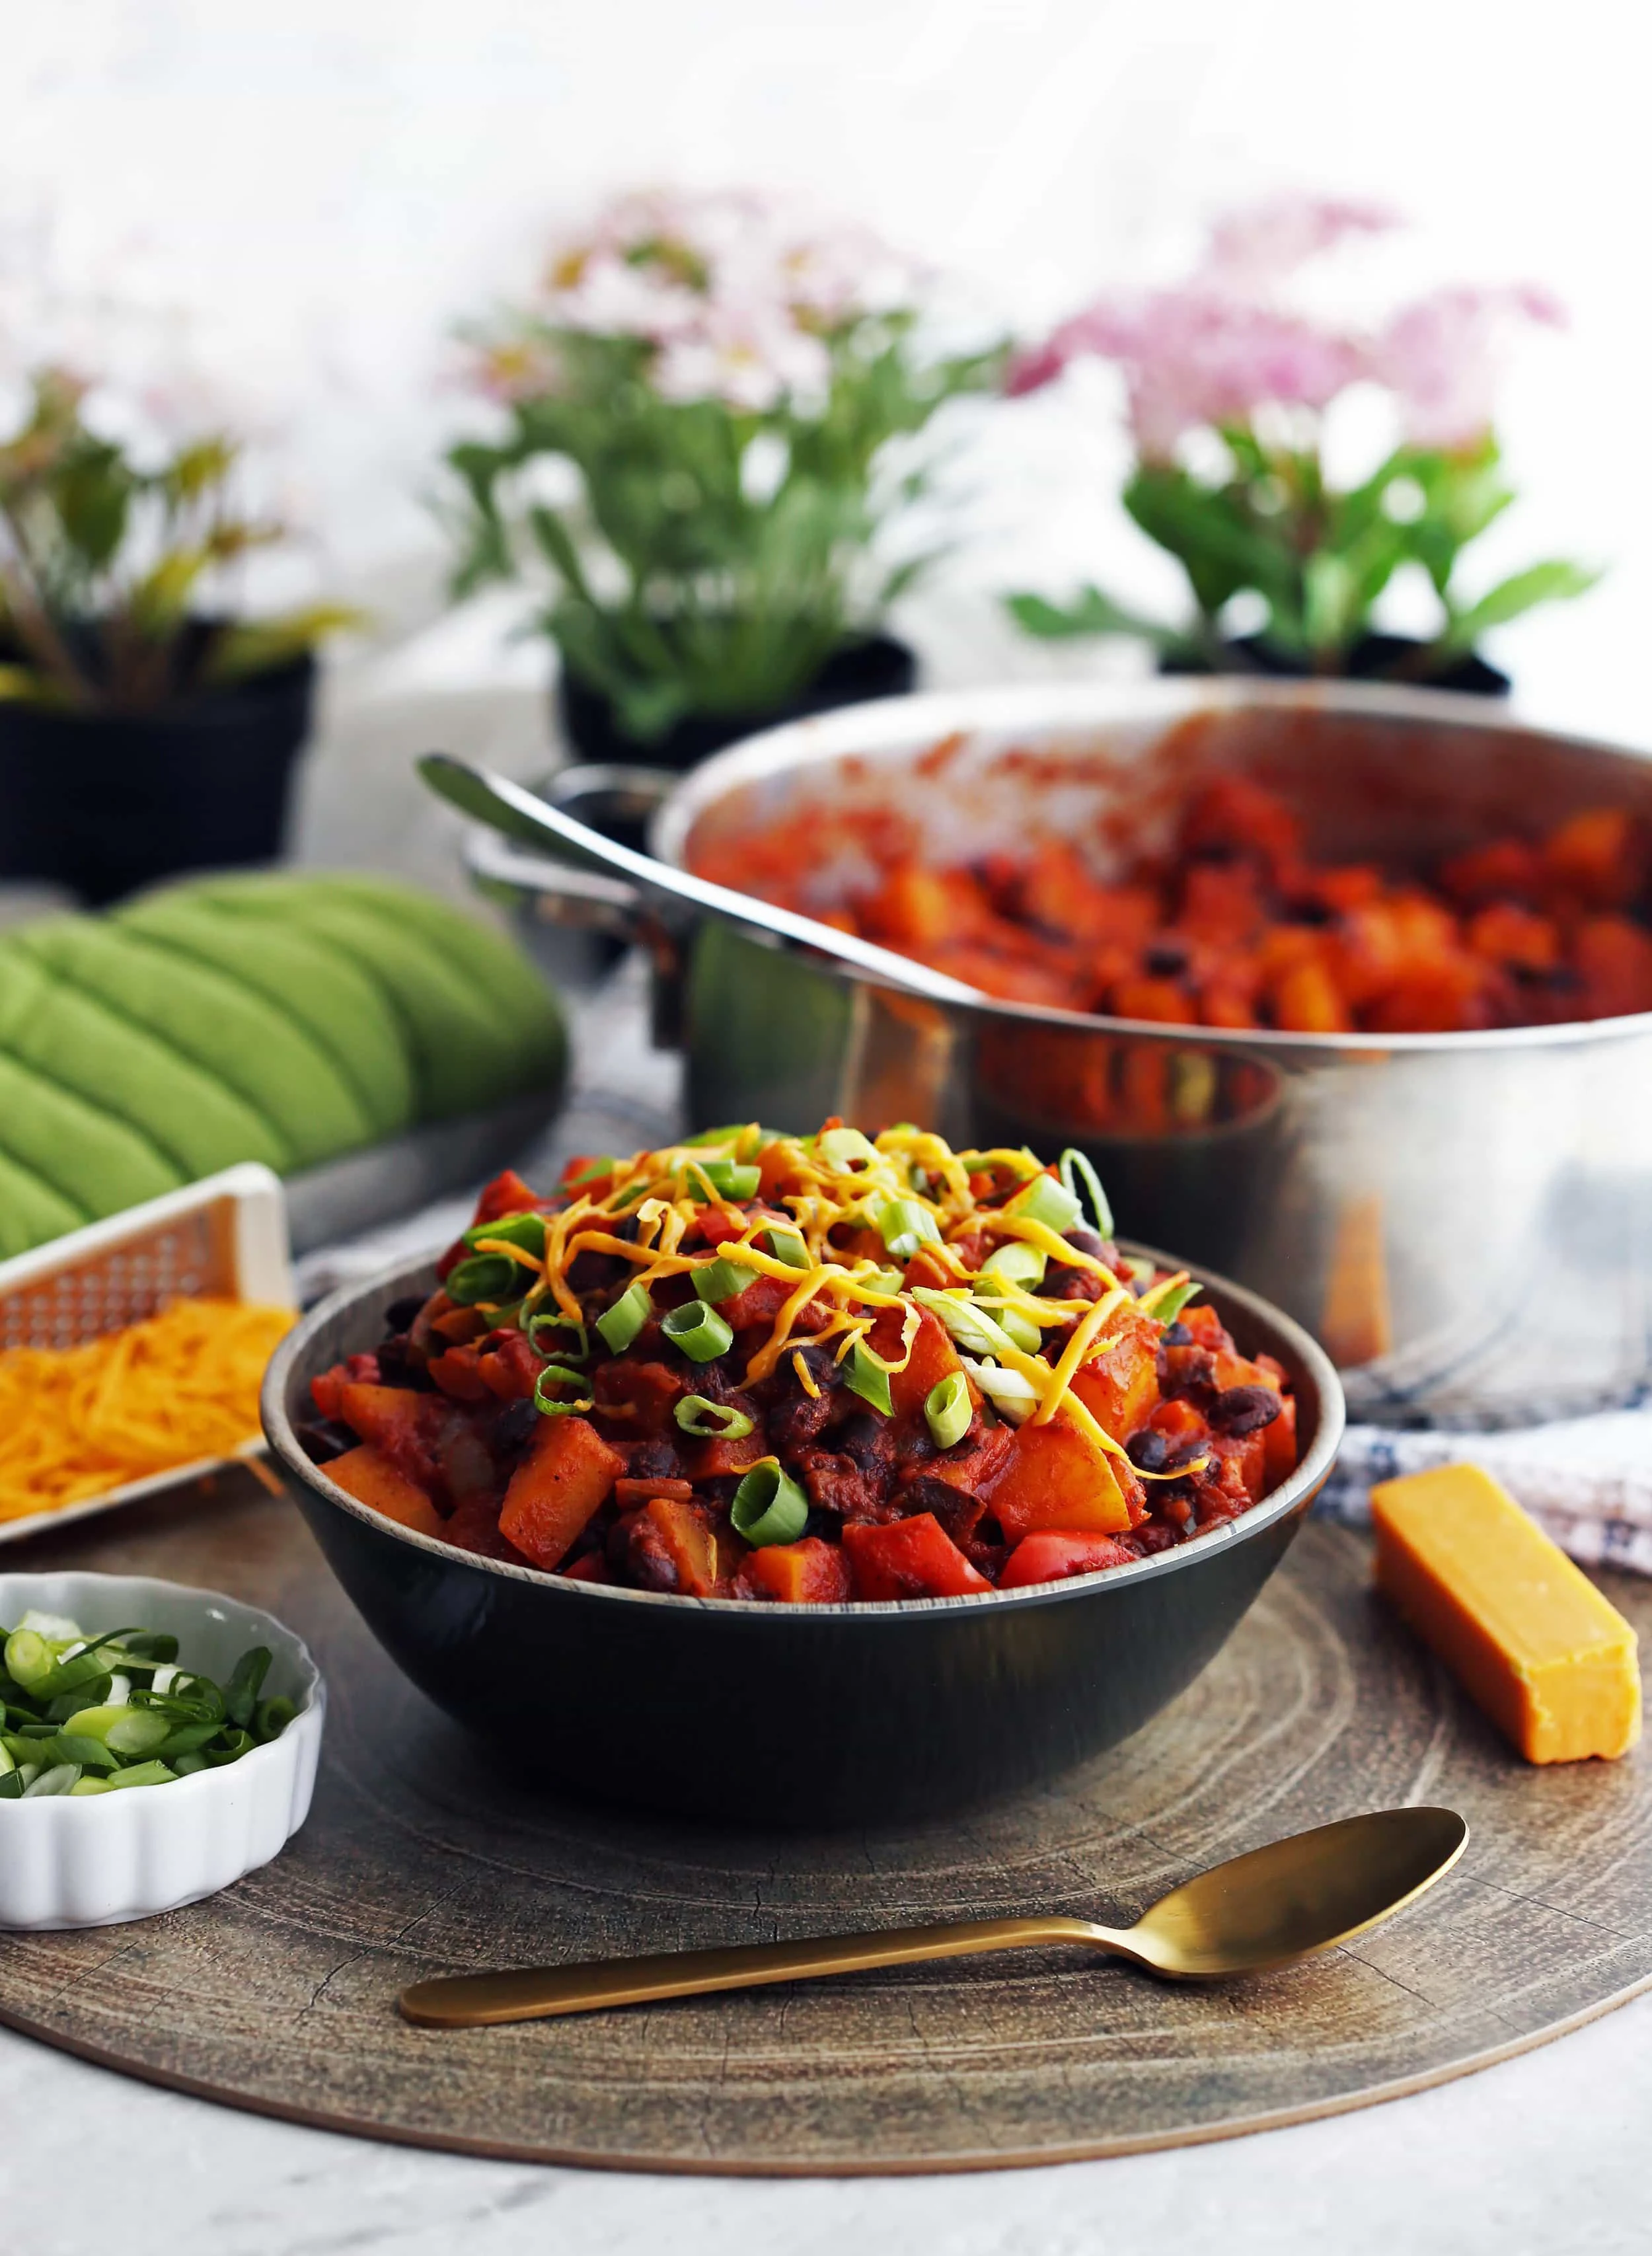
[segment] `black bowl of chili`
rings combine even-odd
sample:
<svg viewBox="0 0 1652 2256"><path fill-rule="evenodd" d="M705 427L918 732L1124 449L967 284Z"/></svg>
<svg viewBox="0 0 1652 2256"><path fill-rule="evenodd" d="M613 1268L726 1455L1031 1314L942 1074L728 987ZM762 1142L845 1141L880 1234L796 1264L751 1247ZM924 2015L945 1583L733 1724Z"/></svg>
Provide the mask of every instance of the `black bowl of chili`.
<svg viewBox="0 0 1652 2256"><path fill-rule="evenodd" d="M631 1161L597 1185L536 1203L516 1180L484 1195L483 1219L449 1254L335 1294L282 1343L265 1383L265 1427L333 1569L386 1652L449 1715L489 1737L509 1717L512 1748L562 1786L622 1803L758 1824L864 1824L939 1815L1041 1783L1127 1738L1187 1687L1222 1646L1278 1562L1332 1464L1344 1416L1330 1360L1295 1323L1242 1288L1061 1223L1053 1174L982 1186L981 1209L964 1213L894 1134L957 1253L935 1255L909 1201L888 1202L882 1249L840 1226L794 1200L808 1244L756 1192L738 1155L705 1182L688 1160L688 1229L644 1223L654 1258L621 1261L611 1231ZM1074 1252L1034 1278L985 1261L1031 1202L1021 1240ZM979 1336L982 1296L999 1322L1048 1323L1042 1362ZM801 1433L827 1446L869 1421L885 1423L882 1487L875 1457L788 1446ZM605 1244L556 1264L562 1215L582 1196ZM1145 1386L1127 1448L1100 1432L1091 1410L1132 1389ZM1264 1473L1259 1419L1280 1439L1267 1387L1292 1409L1295 1443ZM638 1398L681 1453L668 1473L656 1438L628 1439ZM957 1498L945 1476L991 1459L987 1498ZM1051 1399L1031 1411L1007 1381L1017 1363ZM759 1310L752 1268L764 1256L781 1280ZM1094 1356L1084 1399L1066 1398L1080 1350ZM1110 1454L1091 1459L1055 1434L1087 1433ZM569 1513L568 1497L595 1480L604 1498ZM1072 1480L1078 1463L1091 1464L1101 1505ZM787 1288L813 1260L815 1299ZM830 1342L790 1350L805 1321ZM926 1244L941 1278L920 1294Z"/></svg>

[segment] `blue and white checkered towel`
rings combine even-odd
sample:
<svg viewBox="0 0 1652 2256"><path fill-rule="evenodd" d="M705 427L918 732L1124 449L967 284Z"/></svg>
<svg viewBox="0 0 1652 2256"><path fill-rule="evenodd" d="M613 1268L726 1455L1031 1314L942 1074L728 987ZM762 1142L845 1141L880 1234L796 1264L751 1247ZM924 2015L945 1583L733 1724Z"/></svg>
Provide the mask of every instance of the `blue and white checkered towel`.
<svg viewBox="0 0 1652 2256"><path fill-rule="evenodd" d="M1652 1407L1614 1411L1529 1428L1482 1435L1388 1430L1371 1426L1352 1426L1319 1508L1352 1525L1369 1523L1369 1489L1380 1481L1444 1464L1471 1460L1493 1473L1564 1550L1580 1562L1652 1574Z"/></svg>

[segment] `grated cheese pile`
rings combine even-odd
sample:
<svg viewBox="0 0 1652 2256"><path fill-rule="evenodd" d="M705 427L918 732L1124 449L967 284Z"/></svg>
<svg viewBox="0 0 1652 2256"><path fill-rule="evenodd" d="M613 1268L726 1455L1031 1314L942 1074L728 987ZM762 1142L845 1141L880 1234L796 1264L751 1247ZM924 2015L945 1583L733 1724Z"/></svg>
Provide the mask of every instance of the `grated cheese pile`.
<svg viewBox="0 0 1652 2256"><path fill-rule="evenodd" d="M157 1473L235 1452L258 1435L258 1394L269 1355L297 1319L291 1309L207 1298L180 1300L153 1317L69 1350L21 1348L0 1352L0 1521L53 1510Z"/></svg>

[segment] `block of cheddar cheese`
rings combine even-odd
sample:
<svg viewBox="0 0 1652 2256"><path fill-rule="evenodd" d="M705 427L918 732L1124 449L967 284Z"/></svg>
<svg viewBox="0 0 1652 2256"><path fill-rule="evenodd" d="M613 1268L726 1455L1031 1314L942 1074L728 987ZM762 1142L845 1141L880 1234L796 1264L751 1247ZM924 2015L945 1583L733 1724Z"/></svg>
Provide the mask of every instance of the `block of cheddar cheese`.
<svg viewBox="0 0 1652 2256"><path fill-rule="evenodd" d="M1488 1473L1469 1463L1434 1469L1380 1484L1372 1491L1378 1586L1528 1759L1539 1764L1623 1754L1640 1737L1641 1702L1635 1631Z"/></svg>

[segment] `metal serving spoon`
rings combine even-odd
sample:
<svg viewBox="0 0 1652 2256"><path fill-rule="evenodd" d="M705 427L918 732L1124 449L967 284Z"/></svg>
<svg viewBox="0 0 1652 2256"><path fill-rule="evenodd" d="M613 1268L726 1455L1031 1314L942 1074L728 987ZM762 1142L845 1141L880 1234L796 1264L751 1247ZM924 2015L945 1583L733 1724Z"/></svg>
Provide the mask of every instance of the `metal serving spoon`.
<svg viewBox="0 0 1652 2256"><path fill-rule="evenodd" d="M1211 1978L1275 1968L1351 1940L1415 1900L1455 1865L1469 1838L1468 1823L1453 1810L1426 1806L1373 1812L1298 1834L1213 1867L1162 1897L1128 1928L1116 1929L1076 1917L1048 1915L961 1922L432 1979L412 1985L400 1994L400 2010L410 2021L435 2028L495 2025L714 1992L1018 1948L1089 1945L1172 1978Z"/></svg>
<svg viewBox="0 0 1652 2256"><path fill-rule="evenodd" d="M941 1003L980 1003L981 991L911 959L808 917L705 880L622 845L552 806L518 783L444 753L430 753L417 763L423 779L435 792L469 815L512 837L550 846L557 852L609 877L622 876L641 891L802 945L854 965L884 982Z"/></svg>

